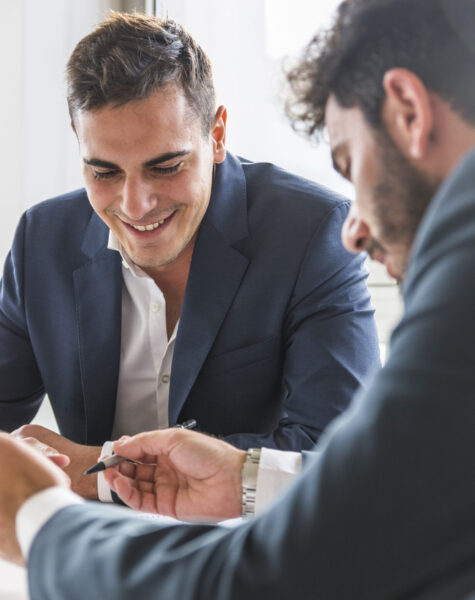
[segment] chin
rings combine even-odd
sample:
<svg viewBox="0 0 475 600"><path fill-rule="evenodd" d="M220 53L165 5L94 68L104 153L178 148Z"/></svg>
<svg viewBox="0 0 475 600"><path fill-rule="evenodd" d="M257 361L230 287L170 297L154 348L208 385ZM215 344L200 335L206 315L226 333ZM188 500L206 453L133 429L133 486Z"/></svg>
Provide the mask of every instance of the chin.
<svg viewBox="0 0 475 600"><path fill-rule="evenodd" d="M141 260L139 256L137 261L134 260L134 263L143 269L152 269L164 267L171 264L176 260L180 253L174 254L160 256L148 257L143 257Z"/></svg>

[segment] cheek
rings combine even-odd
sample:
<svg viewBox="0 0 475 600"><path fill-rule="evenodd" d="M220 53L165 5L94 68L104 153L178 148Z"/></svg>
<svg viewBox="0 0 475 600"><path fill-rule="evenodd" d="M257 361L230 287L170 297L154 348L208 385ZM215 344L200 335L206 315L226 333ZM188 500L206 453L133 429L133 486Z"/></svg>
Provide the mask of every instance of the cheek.
<svg viewBox="0 0 475 600"><path fill-rule="evenodd" d="M95 212L101 215L105 213L107 209L112 205L113 201L113 197L109 189L107 192L98 182L86 182L86 185L85 185L88 196L89 201Z"/></svg>
<svg viewBox="0 0 475 600"><path fill-rule="evenodd" d="M208 206L211 193L212 181L212 177L202 174L198 176L192 176L188 178L185 185L182 189L183 197L184 201L195 215L203 215Z"/></svg>

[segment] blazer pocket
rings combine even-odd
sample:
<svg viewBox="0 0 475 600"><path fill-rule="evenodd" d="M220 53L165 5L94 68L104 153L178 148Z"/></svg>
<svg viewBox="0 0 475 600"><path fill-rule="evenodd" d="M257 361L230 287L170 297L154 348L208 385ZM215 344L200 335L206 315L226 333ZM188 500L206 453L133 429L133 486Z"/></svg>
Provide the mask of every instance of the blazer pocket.
<svg viewBox="0 0 475 600"><path fill-rule="evenodd" d="M280 336L273 336L267 340L216 355L207 358L200 373L200 377L204 378L213 376L247 366L270 358L274 353L279 351Z"/></svg>

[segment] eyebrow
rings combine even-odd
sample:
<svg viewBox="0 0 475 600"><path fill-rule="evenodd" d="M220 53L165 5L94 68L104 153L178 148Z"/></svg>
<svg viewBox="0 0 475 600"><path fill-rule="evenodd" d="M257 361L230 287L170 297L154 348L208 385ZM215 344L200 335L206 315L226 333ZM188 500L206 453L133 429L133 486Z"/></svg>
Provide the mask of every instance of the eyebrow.
<svg viewBox="0 0 475 600"><path fill-rule="evenodd" d="M163 163L172 160L172 159L182 157L190 154L191 150L183 150L176 152L168 152L160 155L144 163L144 167L149 167ZM83 158L84 163L90 166L94 166L102 168L111 169L121 169L118 165L114 163L95 158L87 159L88 158Z"/></svg>
<svg viewBox="0 0 475 600"><path fill-rule="evenodd" d="M157 157L146 162L144 166L148 167L167 162L170 160L188 155L192 151L188 150L183 150L176 152L170 152L162 154Z"/></svg>

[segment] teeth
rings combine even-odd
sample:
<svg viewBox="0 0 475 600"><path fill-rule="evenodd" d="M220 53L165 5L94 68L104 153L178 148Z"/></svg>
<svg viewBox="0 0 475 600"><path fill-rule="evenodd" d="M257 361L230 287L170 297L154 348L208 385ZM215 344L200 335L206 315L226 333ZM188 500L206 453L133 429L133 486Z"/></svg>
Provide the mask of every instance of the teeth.
<svg viewBox="0 0 475 600"><path fill-rule="evenodd" d="M144 226L136 225L131 225L133 228L139 231L151 231L156 229L161 225L164 223L165 219L163 219L158 222Z"/></svg>

